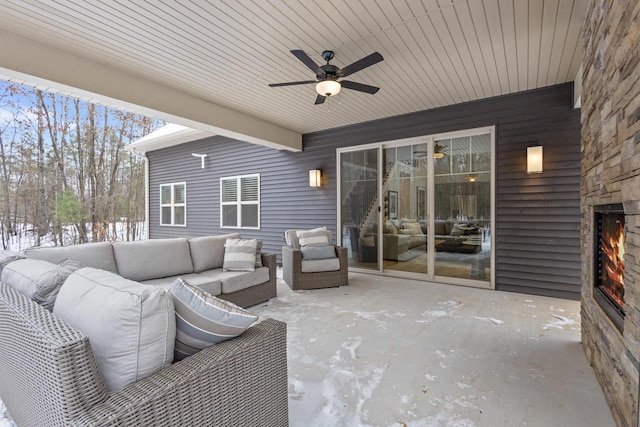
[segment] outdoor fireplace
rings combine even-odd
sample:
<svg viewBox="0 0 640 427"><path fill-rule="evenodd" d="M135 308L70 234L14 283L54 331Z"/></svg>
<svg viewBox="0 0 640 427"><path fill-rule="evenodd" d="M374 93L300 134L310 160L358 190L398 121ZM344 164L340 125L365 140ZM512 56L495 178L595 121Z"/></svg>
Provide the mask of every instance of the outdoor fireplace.
<svg viewBox="0 0 640 427"><path fill-rule="evenodd" d="M625 302L624 301L624 273L625 265L624 261L625 249L625 218L622 204L595 206L595 225L594 229L595 235L594 248L595 252L594 291L593 296L600 306L613 322L619 331L623 332Z"/></svg>

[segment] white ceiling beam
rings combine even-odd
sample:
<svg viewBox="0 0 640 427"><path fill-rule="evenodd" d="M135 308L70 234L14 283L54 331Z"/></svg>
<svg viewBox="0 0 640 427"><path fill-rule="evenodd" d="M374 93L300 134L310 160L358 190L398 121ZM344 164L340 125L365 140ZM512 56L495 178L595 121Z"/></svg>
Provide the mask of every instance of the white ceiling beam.
<svg viewBox="0 0 640 427"><path fill-rule="evenodd" d="M114 68L34 40L0 29L0 77L32 86L47 87L55 91L93 102L145 115L200 130L272 148L294 151L302 151L302 137L300 133L222 106L130 73Z"/></svg>

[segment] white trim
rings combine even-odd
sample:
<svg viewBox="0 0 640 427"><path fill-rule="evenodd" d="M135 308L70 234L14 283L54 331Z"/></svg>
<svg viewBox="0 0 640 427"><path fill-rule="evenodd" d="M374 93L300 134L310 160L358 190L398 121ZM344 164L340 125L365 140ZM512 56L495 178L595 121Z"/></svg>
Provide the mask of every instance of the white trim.
<svg viewBox="0 0 640 427"><path fill-rule="evenodd" d="M261 176L258 172L254 174L250 174L222 177L220 179L219 205L220 219L220 228L231 229L248 229L259 230L261 227ZM249 178L252 177L257 177L258 193L257 191L258 201L242 201L241 182L241 178ZM242 226L242 205L257 205L258 208L257 217L258 222L257 227ZM222 183L226 180L235 180L237 188L237 200L234 202L222 202ZM229 206L234 205L238 206L237 213L236 226L227 226L223 225L223 206Z"/></svg>
<svg viewBox="0 0 640 427"><path fill-rule="evenodd" d="M160 226L177 227L187 227L187 186L185 181L180 182L169 183L159 184L159 214L160 212L159 224ZM184 186L184 203L175 203L175 187L180 185ZM175 224L175 207L184 207L184 224ZM171 207L171 223L167 224L162 224L162 209L166 207ZM162 187L167 187L168 185L171 189L171 203L162 203Z"/></svg>

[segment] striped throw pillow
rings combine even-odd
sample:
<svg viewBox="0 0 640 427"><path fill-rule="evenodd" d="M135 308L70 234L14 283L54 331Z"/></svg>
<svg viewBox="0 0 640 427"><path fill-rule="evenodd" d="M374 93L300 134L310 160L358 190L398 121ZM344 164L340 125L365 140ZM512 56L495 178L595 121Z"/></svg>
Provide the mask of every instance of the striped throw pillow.
<svg viewBox="0 0 640 427"><path fill-rule="evenodd" d="M330 245L330 238L331 234L329 230L323 229L313 229L315 230L301 231L297 231L296 233L300 246L300 247L309 246L326 246Z"/></svg>
<svg viewBox="0 0 640 427"><path fill-rule="evenodd" d="M225 251L223 263L223 271L255 271L256 255L258 243L256 239L247 240L235 239L227 239L225 245Z"/></svg>
<svg viewBox="0 0 640 427"><path fill-rule="evenodd" d="M215 297L194 286L179 277L173 284L171 289L176 315L176 337L174 351L174 361L178 361L183 359L213 345L241 335L247 328L257 321L257 316L234 304Z"/></svg>

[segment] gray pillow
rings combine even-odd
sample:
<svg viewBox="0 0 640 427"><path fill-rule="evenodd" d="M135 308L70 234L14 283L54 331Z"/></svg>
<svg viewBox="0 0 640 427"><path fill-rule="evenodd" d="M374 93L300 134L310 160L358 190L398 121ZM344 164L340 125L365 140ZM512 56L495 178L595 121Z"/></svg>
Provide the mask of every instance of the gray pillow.
<svg viewBox="0 0 640 427"><path fill-rule="evenodd" d="M1 281L7 285L12 287L23 294L49 310L52 309L60 288L67 278L71 273L71 271L48 261L32 259L21 259L10 263L3 268L1 275Z"/></svg>
<svg viewBox="0 0 640 427"><path fill-rule="evenodd" d="M315 260L322 259L335 258L336 256L335 247L332 245L328 246L305 246L301 247L302 258L306 260Z"/></svg>
<svg viewBox="0 0 640 427"><path fill-rule="evenodd" d="M203 291L179 277L173 284L171 290L175 307L176 323L175 360L177 361L196 353L205 348L240 335L257 320L257 316L232 303L222 300Z"/></svg>
<svg viewBox="0 0 640 427"><path fill-rule="evenodd" d="M175 338L175 315L173 301L169 291L157 286L140 284L107 271L86 267L71 274L60 290L53 312L57 316L89 337L99 370L105 384L110 391L119 391L129 384L151 375L172 362Z"/></svg>
<svg viewBox="0 0 640 427"><path fill-rule="evenodd" d="M189 245L193 267L193 272L198 273L208 270L222 267L224 261L225 243L228 238L240 239L240 234L235 233L217 236L208 236L189 238Z"/></svg>
<svg viewBox="0 0 640 427"><path fill-rule="evenodd" d="M27 257L26 256L20 253L7 250L0 250L0 273L4 267L8 264L14 261L21 259L25 259Z"/></svg>
<svg viewBox="0 0 640 427"><path fill-rule="evenodd" d="M225 250L223 268L224 271L255 271L257 244L257 240L253 239L248 240L234 239L227 239L225 246Z"/></svg>

